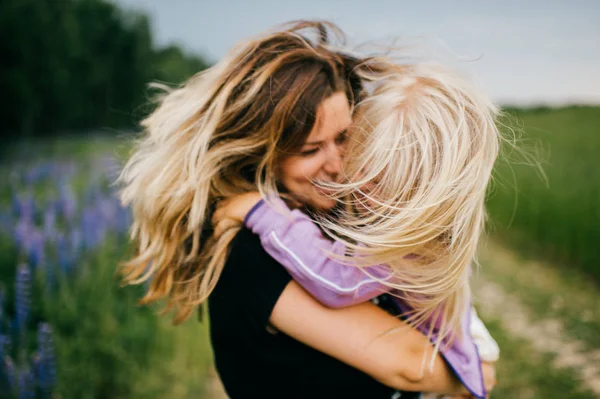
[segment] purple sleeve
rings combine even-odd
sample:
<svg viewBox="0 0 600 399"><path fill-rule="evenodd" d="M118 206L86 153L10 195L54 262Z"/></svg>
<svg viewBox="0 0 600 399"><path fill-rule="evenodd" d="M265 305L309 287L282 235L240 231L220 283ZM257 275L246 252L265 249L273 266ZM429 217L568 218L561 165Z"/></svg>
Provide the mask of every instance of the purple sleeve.
<svg viewBox="0 0 600 399"><path fill-rule="evenodd" d="M261 201L250 211L245 220L246 226L259 236L263 247L267 253L279 262L299 284L324 305L334 308L345 307L358 303L363 303L391 289L379 281L391 278L390 269L386 266L372 266L363 269L343 264L331 258L328 254L342 255L345 251L344 245L327 239L309 217L298 210L290 210L280 199L271 204Z"/></svg>

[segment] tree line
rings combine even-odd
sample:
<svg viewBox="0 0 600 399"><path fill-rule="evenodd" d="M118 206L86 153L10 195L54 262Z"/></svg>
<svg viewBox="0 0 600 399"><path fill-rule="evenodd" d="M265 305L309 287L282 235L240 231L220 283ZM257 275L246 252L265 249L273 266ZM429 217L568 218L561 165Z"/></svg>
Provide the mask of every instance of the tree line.
<svg viewBox="0 0 600 399"><path fill-rule="evenodd" d="M0 0L0 89L4 99L0 108L3 123L2 136L6 138L51 135L66 131L82 131L91 129L132 127L143 114L148 111L147 84L152 81L160 81L171 84L179 83L195 73L207 67L207 62L175 45L159 48L153 42L150 20L147 15L139 12L127 12L107 0Z"/></svg>

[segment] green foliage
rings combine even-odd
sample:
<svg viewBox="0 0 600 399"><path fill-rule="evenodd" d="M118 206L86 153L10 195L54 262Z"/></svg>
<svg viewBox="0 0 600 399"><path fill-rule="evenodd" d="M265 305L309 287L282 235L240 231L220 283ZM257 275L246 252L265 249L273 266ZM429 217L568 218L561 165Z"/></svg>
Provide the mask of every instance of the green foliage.
<svg viewBox="0 0 600 399"><path fill-rule="evenodd" d="M512 111L513 115L522 122L524 130L524 142L537 145L540 150L538 158L547 176L547 185L534 166L524 164L501 162L495 170L496 178L495 192L491 195L488 204L495 232L508 243L532 254L558 263L580 268L600 282L600 252L597 248L600 238L600 170L598 162L600 151L600 107L570 107L561 109L538 109L523 111Z"/></svg>
<svg viewBox="0 0 600 399"><path fill-rule="evenodd" d="M492 399L516 398L573 399L593 399L597 396L583 387L576 373L569 369L557 369L553 367L554 356L537 352L524 340L512 337L510 333L504 330L498 321L492 320L486 320L486 326L501 348L501 358L496 365L496 372L499 383L490 395Z"/></svg>
<svg viewBox="0 0 600 399"><path fill-rule="evenodd" d="M3 55L0 67L0 87L5 98L9 99L1 110L4 123L4 135L10 137L45 134L58 131L79 131L83 129L131 126L137 123L132 112L147 101L144 94L147 83L157 79L176 84L207 66L200 58L188 55L176 46L170 46L165 49L154 49L148 17L139 13L125 13L112 3L104 0L21 0L0 2L0 35L4 38L0 48Z"/></svg>
<svg viewBox="0 0 600 399"><path fill-rule="evenodd" d="M32 311L29 319L23 347L15 347L11 352L19 370L31 359L36 343L36 327L40 321L52 326L57 364L57 382L53 397L66 399L105 398L198 398L204 395L207 375L212 359L208 338L208 325L197 321L194 317L182 325L172 326L170 317L158 315L159 306L138 306L137 302L142 295L143 286L122 287L115 271L118 263L126 258L129 249L127 237L109 230L106 240L97 247L85 249L78 257L74 266L66 271L56 256L58 248L49 237L45 248L46 262L33 269L35 278L32 294ZM14 191L22 192L35 188L36 216L45 210L45 206L52 203L58 182L68 177L81 207L90 207L90 188L103 193L110 189L106 185L112 178L94 160L103 158L104 150L116 148L116 140L100 136L68 141L46 138L42 147L36 148L34 142L30 143L28 157L17 147L9 146L24 157L13 164L0 165L0 169L6 176L25 173L30 159L44 161L48 166L53 159L69 159L77 166L74 175L54 174L32 187L19 187L14 178L0 183L0 216L10 215L11 196ZM0 308L0 333L5 334L15 314L15 291L14 284L17 265L28 260L11 235L2 229L0 233L0 287L5 293L4 315ZM66 221L58 218L59 229L64 229ZM0 386L0 398L5 398L5 393ZM74 219L73 226L81 222Z"/></svg>
<svg viewBox="0 0 600 399"><path fill-rule="evenodd" d="M114 273L114 266L123 256L122 249L113 242L102 249L98 254L82 261L75 284L71 281L62 281L57 296L47 301L44 312L48 321L55 329L59 376L56 392L63 398L141 398L174 397L185 398L200 397L204 389L205 379L211 359L207 338L207 326L192 319L182 326L171 326L167 318L158 318L155 309L137 306L136 302L142 296L139 288L120 288Z"/></svg>
<svg viewBox="0 0 600 399"><path fill-rule="evenodd" d="M208 338L208 325L198 322L193 318L181 326L173 326L167 317L158 317L156 308L138 306L137 301L141 295L139 287L121 288L114 274L115 264L123 258L123 246L113 241L104 246L98 253L81 259L75 276L62 276L54 292L46 292L43 269L38 270L34 293L33 314L30 323L31 329L26 338L30 349L35 346L35 325L40 321L48 321L53 328L56 348L58 379L55 391L58 397L66 399L107 398L195 398L203 396L208 369L212 361ZM1 243L2 251L0 274L3 282L13 281L15 270L14 263L16 255L5 239ZM8 300L14 296L13 288L2 284L6 290ZM14 307L13 302L9 301L9 308Z"/></svg>
<svg viewBox="0 0 600 399"><path fill-rule="evenodd" d="M179 84L189 77L198 72L207 68L208 66L202 59L187 55L182 49L177 46L172 45L155 52L154 57L155 79L171 85L175 84Z"/></svg>

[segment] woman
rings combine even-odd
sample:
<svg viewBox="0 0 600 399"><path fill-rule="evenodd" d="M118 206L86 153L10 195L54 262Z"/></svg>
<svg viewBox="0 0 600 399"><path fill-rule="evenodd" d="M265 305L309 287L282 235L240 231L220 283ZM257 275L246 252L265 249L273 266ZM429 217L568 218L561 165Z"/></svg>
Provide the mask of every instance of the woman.
<svg viewBox="0 0 600 399"><path fill-rule="evenodd" d="M371 303L340 310L325 309L294 283L284 269L264 252L258 239L247 230L231 229L215 238L210 231L210 218L215 201L255 190L271 196L279 194L318 212L330 212L336 205L325 190L312 184L312 179L333 183L338 181L346 129L351 122L351 108L361 93L360 80L353 70L359 66L358 60L327 48L327 24L300 23L286 30L246 43L216 65L191 79L186 85L167 94L157 109L142 123L146 131L121 174L123 203L133 206L133 234L140 252L122 268L126 283L135 284L150 280L143 304L167 297L167 309L176 308L175 322L183 321L210 296L211 335L217 368L230 397L326 397L387 398L400 395L396 390L467 393L437 355L433 368L423 371L413 366L434 349L427 338L412 328L381 336L387 331L405 324ZM315 31L322 42L314 43L299 32L307 28Z"/></svg>
<svg viewBox="0 0 600 399"><path fill-rule="evenodd" d="M393 302L404 316L411 315L419 329L439 345L445 360L474 396L481 398L487 396L481 380L481 361L496 362L500 350L469 305L468 277L483 225L484 201L493 166L497 156L500 136L495 120L496 108L467 80L439 65L419 64L408 66L389 65L376 87L356 108L356 119L347 133L351 144L345 155L344 170L351 179L337 187L342 193L352 195L356 203L349 211L321 220L321 225L330 226L330 238L300 209L289 210L285 202L272 198L261 200L259 193L247 193L225 201L213 215L216 235L228 227L242 222L257 235L266 251L283 266L304 289L328 307L341 308L374 299L383 292L393 292ZM353 203L345 194L342 203ZM456 283L457 291L444 286ZM463 310L454 313L454 302ZM452 326L452 317L461 323ZM419 324L417 315L423 315L423 321Z"/></svg>

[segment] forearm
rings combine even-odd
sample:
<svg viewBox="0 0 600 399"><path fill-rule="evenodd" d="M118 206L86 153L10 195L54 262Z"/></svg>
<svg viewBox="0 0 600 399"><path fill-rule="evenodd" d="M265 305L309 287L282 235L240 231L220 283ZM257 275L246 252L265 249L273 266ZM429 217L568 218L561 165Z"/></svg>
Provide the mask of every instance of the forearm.
<svg viewBox="0 0 600 399"><path fill-rule="evenodd" d="M385 266L374 266L361 270L357 267L343 264L331 256L342 255L346 252L344 246L325 237L317 226L305 215L298 211L291 211L281 202L277 202L275 206L282 209L274 209L270 204L264 203L255 208L245 221L247 226L260 237L264 249L274 258L312 295L325 305L331 307L344 307L367 301L390 289L380 281L391 278L390 270Z"/></svg>
<svg viewBox="0 0 600 399"><path fill-rule="evenodd" d="M450 369L439 354L434 359L433 369L429 370L429 364L432 347L428 350L424 372L419 371L423 362L423 358L413 358L414 363L410 365L403 371L401 371L391 380L382 382L387 385L400 390L422 392L431 392L448 395L460 395L469 394L468 390L463 386Z"/></svg>
<svg viewBox="0 0 600 399"><path fill-rule="evenodd" d="M427 368L433 352L433 346L425 336L409 325L372 304L366 303L342 309L328 309L318 303L296 284L292 281L286 288L275 305L270 321L280 331L299 341L360 370L386 385L396 389L454 394L468 393L454 377L440 356L436 356L432 371Z"/></svg>

